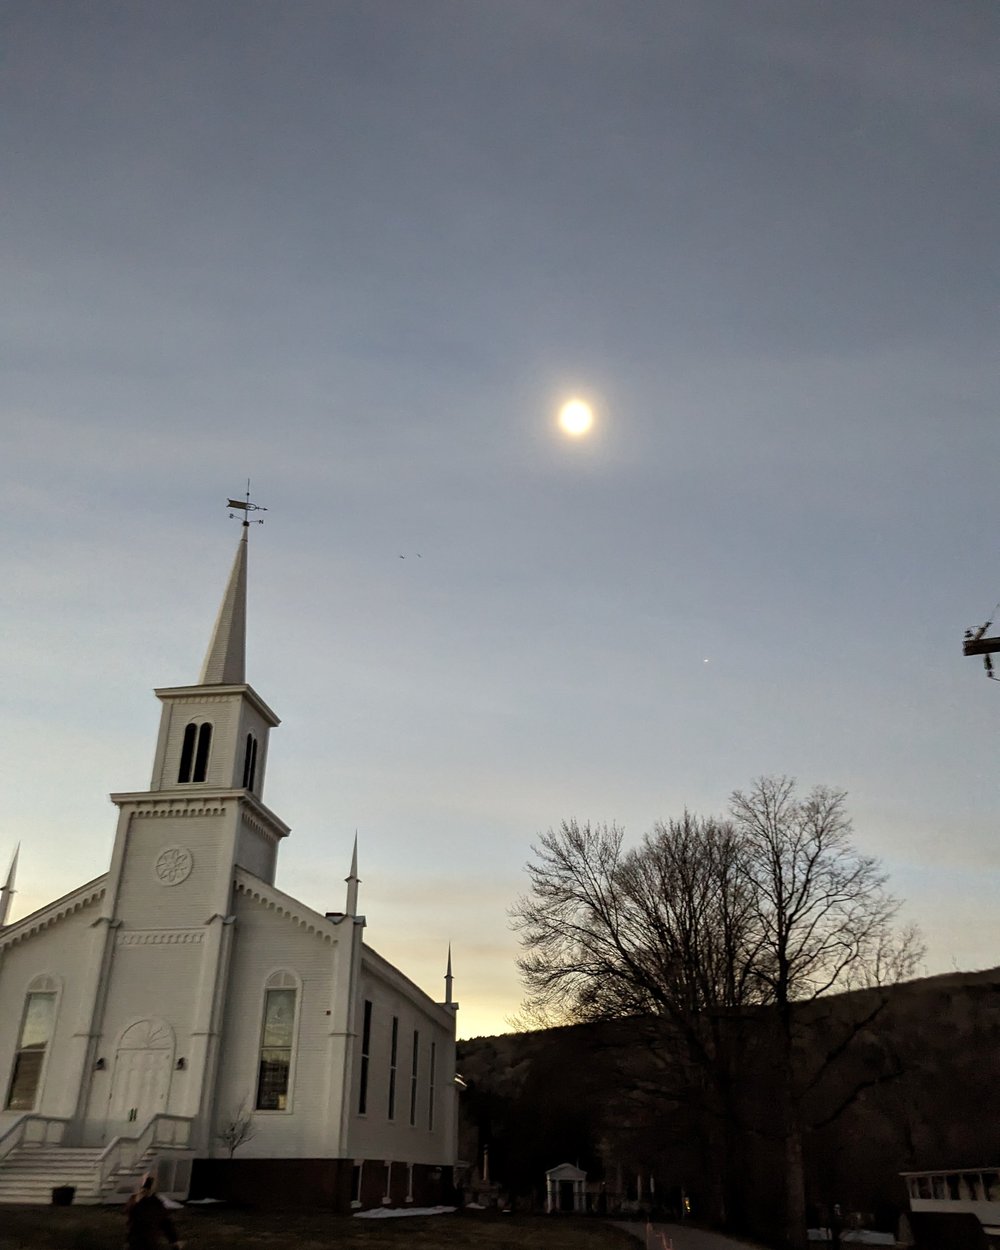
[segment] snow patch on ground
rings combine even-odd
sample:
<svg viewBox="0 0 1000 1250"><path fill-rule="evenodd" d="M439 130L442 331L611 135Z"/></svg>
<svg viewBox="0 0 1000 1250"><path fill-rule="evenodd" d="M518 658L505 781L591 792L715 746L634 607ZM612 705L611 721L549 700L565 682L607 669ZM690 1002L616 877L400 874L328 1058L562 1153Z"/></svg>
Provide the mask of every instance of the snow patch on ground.
<svg viewBox="0 0 1000 1250"><path fill-rule="evenodd" d="M452 1213L457 1209L453 1206L433 1206L435 1207L419 1208L412 1207L404 1208L377 1208L369 1210L356 1212L353 1218L380 1219L436 1215Z"/></svg>
<svg viewBox="0 0 1000 1250"><path fill-rule="evenodd" d="M862 1229L860 1230L842 1230L840 1237L841 1243L895 1246L896 1238L890 1233L885 1233ZM812 1228L807 1230L807 1237L810 1242L832 1241L832 1232L827 1228Z"/></svg>

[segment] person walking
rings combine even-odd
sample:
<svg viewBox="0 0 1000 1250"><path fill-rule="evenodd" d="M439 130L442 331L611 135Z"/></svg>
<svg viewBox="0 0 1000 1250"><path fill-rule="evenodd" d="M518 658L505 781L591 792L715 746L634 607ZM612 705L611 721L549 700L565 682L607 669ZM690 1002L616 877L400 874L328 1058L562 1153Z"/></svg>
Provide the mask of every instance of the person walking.
<svg viewBox="0 0 1000 1250"><path fill-rule="evenodd" d="M124 1209L127 1224L126 1241L127 1250L160 1250L161 1238L165 1239L173 1250L182 1250L175 1226L163 1202L155 1192L155 1177L148 1172L142 1179L139 1189L129 1198Z"/></svg>

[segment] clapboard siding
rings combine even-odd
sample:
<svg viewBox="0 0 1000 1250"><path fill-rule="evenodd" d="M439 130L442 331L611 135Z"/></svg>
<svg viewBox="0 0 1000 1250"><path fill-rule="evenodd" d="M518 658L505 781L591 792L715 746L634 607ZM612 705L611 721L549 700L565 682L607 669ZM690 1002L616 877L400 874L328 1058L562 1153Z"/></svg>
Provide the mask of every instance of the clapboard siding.
<svg viewBox="0 0 1000 1250"><path fill-rule="evenodd" d="M237 864L266 882L273 882L275 874L277 846L263 836L243 818L242 818L238 835L235 858Z"/></svg>
<svg viewBox="0 0 1000 1250"><path fill-rule="evenodd" d="M371 951L365 949L358 992L357 1027L360 1036L364 1000L372 1001L372 1031L366 1112L359 1114L361 1047L356 1044L353 1071L349 1148L354 1157L434 1164L449 1163L450 1128L454 1111L454 1020ZM389 1079L393 1017L398 1018L395 1113L389 1120ZM415 1029L419 1035L416 1110L415 1124L410 1124L413 1036ZM431 1044L435 1051L435 1109L433 1130L428 1128Z"/></svg>
<svg viewBox="0 0 1000 1250"><path fill-rule="evenodd" d="M164 703L161 727L161 746L151 789L156 790L170 789L177 786L184 731L189 722L209 722L212 726L212 741L205 784L226 787L238 784L234 779L237 739L241 725L241 699L239 695L193 695L189 698L171 699ZM240 769L242 774L242 753Z"/></svg>
<svg viewBox="0 0 1000 1250"><path fill-rule="evenodd" d="M216 1108L215 1133L242 1104L253 1108L256 1090L265 982L274 971L290 970L300 981L289 1106L287 1112L255 1112L255 1137L239 1150L240 1157L295 1156L320 1157L334 1153L340 1113L340 1082L331 1080L331 1028L335 966L340 938L314 931L261 899L238 892L235 903L236 924L223 1036Z"/></svg>
<svg viewBox="0 0 1000 1250"><path fill-rule="evenodd" d="M218 897L220 875L228 875L230 865L223 810L220 806L216 815L170 816L133 813L128 828L128 853L124 860L118 894L117 914L126 928L147 930L164 927L179 928L205 925ZM175 885L164 885L155 872L156 861L162 852L171 846L179 846L191 852L193 866L189 876Z"/></svg>
<svg viewBox="0 0 1000 1250"><path fill-rule="evenodd" d="M78 1048L74 1041L84 1004L84 972L92 955L94 939L93 921L100 911L97 900L5 949L0 957L0 1090L0 1108L6 1103L28 986L37 976L52 976L58 983L57 1011L40 1093L35 1109L41 1115L72 1116L77 1096L76 1067L73 1061ZM1 1112L0 1132L18 1116L22 1112Z"/></svg>

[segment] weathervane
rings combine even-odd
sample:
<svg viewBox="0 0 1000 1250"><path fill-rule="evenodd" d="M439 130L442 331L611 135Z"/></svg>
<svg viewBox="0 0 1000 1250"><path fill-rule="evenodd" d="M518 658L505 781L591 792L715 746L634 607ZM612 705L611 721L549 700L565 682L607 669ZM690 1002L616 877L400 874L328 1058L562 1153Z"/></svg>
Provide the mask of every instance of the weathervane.
<svg viewBox="0 0 1000 1250"><path fill-rule="evenodd" d="M242 526L249 527L251 520L249 513L256 511L267 511L266 507L250 502L250 479L247 479L246 501L228 499L227 506L232 509L239 509L243 514ZM230 511L229 515L230 519L238 519L238 513ZM265 518L254 518L254 523L263 524Z"/></svg>

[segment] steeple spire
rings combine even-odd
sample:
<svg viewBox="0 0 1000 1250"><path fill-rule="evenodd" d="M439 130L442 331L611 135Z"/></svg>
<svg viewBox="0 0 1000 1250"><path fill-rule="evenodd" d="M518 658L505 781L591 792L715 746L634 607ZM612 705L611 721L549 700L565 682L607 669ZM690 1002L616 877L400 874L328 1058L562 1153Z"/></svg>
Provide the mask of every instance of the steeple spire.
<svg viewBox="0 0 1000 1250"><path fill-rule="evenodd" d="M9 915L13 898L15 891L14 887L20 844L16 848L10 866L6 882L0 890L0 928L8 923Z"/></svg>
<svg viewBox="0 0 1000 1250"><path fill-rule="evenodd" d="M345 879L348 887L346 905L346 916L357 916L358 898L358 889L360 882L358 875L357 848L358 844L357 833L355 833L351 867L349 876Z"/></svg>
<svg viewBox="0 0 1000 1250"><path fill-rule="evenodd" d="M449 941L448 948L447 965L445 977L445 1006L453 1005L453 985L451 944Z"/></svg>
<svg viewBox="0 0 1000 1250"><path fill-rule="evenodd" d="M244 520L240 540L226 589L215 624L198 685L230 685L245 684L246 593L248 536L249 524Z"/></svg>

